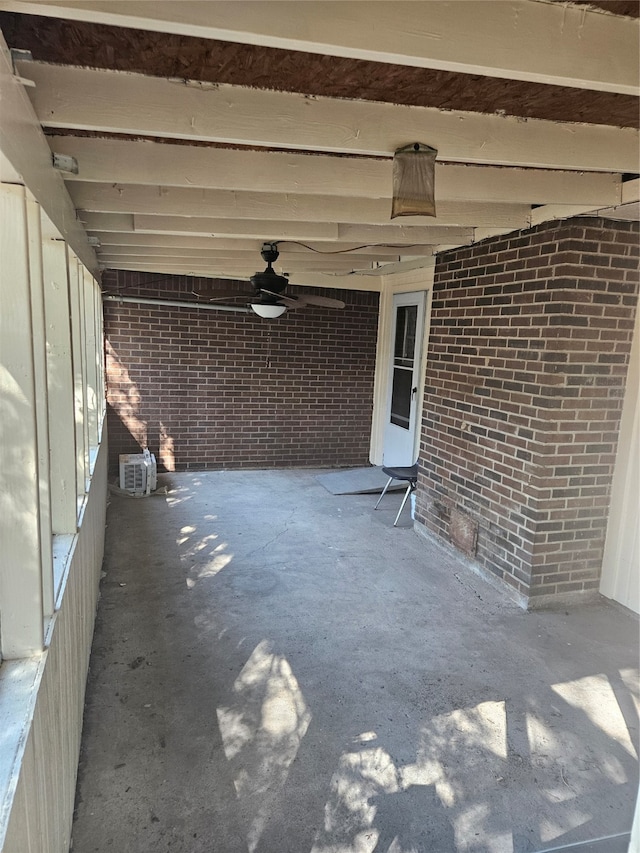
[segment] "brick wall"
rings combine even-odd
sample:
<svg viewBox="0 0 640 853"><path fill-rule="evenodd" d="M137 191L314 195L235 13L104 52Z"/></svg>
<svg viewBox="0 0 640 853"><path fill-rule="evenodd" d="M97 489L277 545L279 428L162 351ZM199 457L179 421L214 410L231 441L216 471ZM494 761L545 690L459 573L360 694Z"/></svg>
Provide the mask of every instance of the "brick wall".
<svg viewBox="0 0 640 853"><path fill-rule="evenodd" d="M273 322L252 314L233 314L187 308L105 302L110 448L110 465L114 471L120 453L135 452L146 443L162 464L172 470L297 466L368 465L378 310L378 294L354 291L297 290L291 286L290 292L315 292L345 300L345 310L311 307L289 312ZM176 299L194 299L194 294L249 293L246 283L107 270L102 277L104 291Z"/></svg>
<svg viewBox="0 0 640 853"><path fill-rule="evenodd" d="M568 593L589 593L598 589L612 476L638 290L638 223L591 219L575 219L519 232L439 255L436 267L421 443L421 467L417 498L417 520L439 536L451 540L459 528L477 530L477 545L471 554L482 567L505 581L532 604ZM459 546L470 545L468 536Z"/></svg>

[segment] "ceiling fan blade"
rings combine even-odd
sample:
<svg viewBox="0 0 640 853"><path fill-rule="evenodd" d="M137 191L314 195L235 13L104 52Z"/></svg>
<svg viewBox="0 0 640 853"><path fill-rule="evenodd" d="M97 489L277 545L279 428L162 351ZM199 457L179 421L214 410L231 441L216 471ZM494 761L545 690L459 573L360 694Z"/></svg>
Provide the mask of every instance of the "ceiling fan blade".
<svg viewBox="0 0 640 853"><path fill-rule="evenodd" d="M298 298L294 296L289 296L269 290L261 288L260 293L272 297L288 307L292 308L297 307L301 307Z"/></svg>
<svg viewBox="0 0 640 853"><path fill-rule="evenodd" d="M217 295L219 294L214 295L202 294L194 292L194 295L199 296L201 301L211 302L226 301L237 299L241 299L245 301L250 298L251 294L249 293L240 293L236 292Z"/></svg>
<svg viewBox="0 0 640 853"><path fill-rule="evenodd" d="M341 309L345 307L345 303L341 300L328 297L312 295L289 296L272 292L264 289L261 292L274 297L291 309L304 307L306 305L313 305L330 308Z"/></svg>
<svg viewBox="0 0 640 853"><path fill-rule="evenodd" d="M329 308L342 309L345 307L345 303L341 300L328 297L312 295L302 295L300 299L303 303Z"/></svg>

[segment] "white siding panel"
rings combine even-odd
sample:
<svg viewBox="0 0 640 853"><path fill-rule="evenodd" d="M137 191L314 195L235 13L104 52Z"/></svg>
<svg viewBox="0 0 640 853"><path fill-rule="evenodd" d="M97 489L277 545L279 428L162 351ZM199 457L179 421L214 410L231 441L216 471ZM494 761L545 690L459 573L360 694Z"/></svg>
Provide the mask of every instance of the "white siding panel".
<svg viewBox="0 0 640 853"><path fill-rule="evenodd" d="M0 189L0 303L0 537L2 541L2 566L20 566L20 571L0 571L0 608L3 612L0 627L0 645L3 659L16 659L40 653L43 642L42 585L39 466L38 430L37 417L38 399L32 335L32 314L26 191L21 185L3 185Z"/></svg>
<svg viewBox="0 0 640 853"><path fill-rule="evenodd" d="M81 734L85 689L103 554L107 485L107 449L104 441L99 452L65 584L61 607L54 618L49 646L41 667L41 677L31 725L27 734L22 764L8 824L3 853L66 853L69 847Z"/></svg>
<svg viewBox="0 0 640 853"><path fill-rule="evenodd" d="M50 485L50 443L48 390L42 248L41 217L40 205L27 194L26 207L32 340L38 468L39 511L43 614L47 618L52 617L54 596Z"/></svg>
<svg viewBox="0 0 640 853"><path fill-rule="evenodd" d="M51 452L51 508L53 533L75 534L77 527L76 484L76 448L73 371L70 322L70 303L66 245L58 239L48 239L43 242L43 255L48 383L49 397Z"/></svg>

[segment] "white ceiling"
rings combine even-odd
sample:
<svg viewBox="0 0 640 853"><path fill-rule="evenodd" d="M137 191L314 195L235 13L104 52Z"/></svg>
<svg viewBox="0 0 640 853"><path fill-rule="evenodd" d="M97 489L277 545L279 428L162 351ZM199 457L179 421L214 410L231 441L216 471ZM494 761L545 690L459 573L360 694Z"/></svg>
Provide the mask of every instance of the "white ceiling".
<svg viewBox="0 0 640 853"><path fill-rule="evenodd" d="M258 253L263 241L279 241L278 269L289 273L293 283L352 288L359 274L402 262L415 267L417 258L430 259L436 251L551 219L603 210L604 215L638 218L639 180L622 180L638 171L638 132L634 128L362 100L356 91L346 98L87 67L19 60L12 67L4 45L3 91L5 95L0 164L36 182L41 191L69 194L46 211L61 231L69 230L76 251L90 258L82 229L92 238L100 267L244 279L263 266ZM573 90L638 96L638 20L568 3L516 0L509 2L253 2L53 2L0 2L0 10L276 48L311 53L520 81ZM437 149L436 186L437 216L390 219L393 150L418 140ZM51 164L41 165L37 182L22 139L26 120L16 118L27 108L33 111L29 142L42 160L42 140L34 141L37 125L45 126L51 151L75 158L79 173L44 174ZM68 222L71 203L82 228Z"/></svg>

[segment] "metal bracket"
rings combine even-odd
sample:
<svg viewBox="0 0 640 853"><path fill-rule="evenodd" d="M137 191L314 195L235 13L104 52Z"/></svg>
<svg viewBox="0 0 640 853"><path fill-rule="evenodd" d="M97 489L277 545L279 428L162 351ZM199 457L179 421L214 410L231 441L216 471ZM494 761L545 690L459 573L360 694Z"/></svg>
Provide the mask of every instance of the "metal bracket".
<svg viewBox="0 0 640 853"><path fill-rule="evenodd" d="M33 57L31 51L14 48L10 48L10 52L13 74L18 82L25 86L32 87L36 86L35 81L27 79L21 76L16 66L16 62L21 61L26 61L33 62Z"/></svg>
<svg viewBox="0 0 640 853"><path fill-rule="evenodd" d="M60 154L53 152L52 155L52 159L53 167L58 170L74 174L78 174L79 170L77 160L73 157L69 155Z"/></svg>

